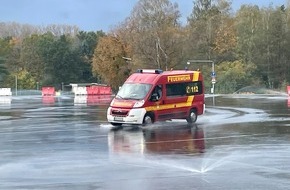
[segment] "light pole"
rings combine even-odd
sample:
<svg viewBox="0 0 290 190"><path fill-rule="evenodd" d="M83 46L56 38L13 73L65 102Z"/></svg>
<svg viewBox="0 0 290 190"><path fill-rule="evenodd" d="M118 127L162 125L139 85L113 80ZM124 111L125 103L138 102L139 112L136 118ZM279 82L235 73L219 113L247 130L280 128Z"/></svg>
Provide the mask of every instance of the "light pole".
<svg viewBox="0 0 290 190"><path fill-rule="evenodd" d="M168 56L163 49L160 44L160 39L158 36L157 43L157 49L159 46L160 51L161 50L165 57L165 68L167 72L168 69L168 65L167 67L168 61ZM159 58L159 55L158 56Z"/></svg>
<svg viewBox="0 0 290 190"><path fill-rule="evenodd" d="M18 85L18 79L17 74L16 72L15 79L15 94L17 97Z"/></svg>
<svg viewBox="0 0 290 190"><path fill-rule="evenodd" d="M215 65L214 61L210 60L189 60L188 59L187 64L190 65L190 63L211 63L212 65L212 70L211 75L212 81L211 79L212 84L211 93L214 94L214 87L216 86L214 86L216 82L215 66Z"/></svg>

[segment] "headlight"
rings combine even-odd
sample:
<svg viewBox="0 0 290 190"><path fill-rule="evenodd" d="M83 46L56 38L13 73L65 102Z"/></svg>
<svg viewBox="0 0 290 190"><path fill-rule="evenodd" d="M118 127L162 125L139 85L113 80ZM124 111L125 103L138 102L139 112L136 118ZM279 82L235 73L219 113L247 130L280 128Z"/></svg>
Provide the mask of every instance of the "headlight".
<svg viewBox="0 0 290 190"><path fill-rule="evenodd" d="M146 101L143 100L135 102L134 107L133 105L134 108L138 108L143 106L145 102Z"/></svg>
<svg viewBox="0 0 290 190"><path fill-rule="evenodd" d="M113 106L114 102L115 99L113 99L110 104L111 108Z"/></svg>

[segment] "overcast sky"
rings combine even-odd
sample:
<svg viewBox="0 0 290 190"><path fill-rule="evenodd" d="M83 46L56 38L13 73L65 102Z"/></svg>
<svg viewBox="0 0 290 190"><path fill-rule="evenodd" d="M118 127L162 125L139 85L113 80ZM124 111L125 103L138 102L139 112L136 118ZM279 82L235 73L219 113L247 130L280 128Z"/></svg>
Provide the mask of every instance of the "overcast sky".
<svg viewBox="0 0 290 190"><path fill-rule="evenodd" d="M28 24L44 26L51 24L65 24L78 26L81 30L92 31L102 30L106 32L111 28L121 22L127 17L129 16L134 6L139 0L0 0L0 22L17 22L23 24ZM271 3L274 6L280 6L286 3L287 0L233 0L232 8L238 9L241 4L257 4L261 7L268 7ZM172 0L172 2L177 2L182 16L182 22L186 22L186 18L191 14L193 5L193 0Z"/></svg>

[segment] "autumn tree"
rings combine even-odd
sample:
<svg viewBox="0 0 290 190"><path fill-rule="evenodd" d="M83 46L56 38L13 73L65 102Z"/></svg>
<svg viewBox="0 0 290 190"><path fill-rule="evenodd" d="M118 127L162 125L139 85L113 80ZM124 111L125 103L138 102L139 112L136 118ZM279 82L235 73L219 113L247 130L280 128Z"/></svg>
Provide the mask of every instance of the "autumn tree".
<svg viewBox="0 0 290 190"><path fill-rule="evenodd" d="M215 61L218 62L226 60L230 61L230 60L234 61L234 60L238 59L236 55L237 38L236 25L235 19L232 16L231 11L230 2L229 2L225 0L221 0L217 1L217 7L219 11L220 22L214 32L213 44L212 49L213 47L213 53L215 56Z"/></svg>
<svg viewBox="0 0 290 190"><path fill-rule="evenodd" d="M122 57L126 57L126 50L125 46L117 37L111 36L106 36L101 38L95 50L93 61L93 70L94 74L99 74L103 82L109 85L115 90L117 90L119 86L123 83L128 76L130 72L130 68L127 62Z"/></svg>

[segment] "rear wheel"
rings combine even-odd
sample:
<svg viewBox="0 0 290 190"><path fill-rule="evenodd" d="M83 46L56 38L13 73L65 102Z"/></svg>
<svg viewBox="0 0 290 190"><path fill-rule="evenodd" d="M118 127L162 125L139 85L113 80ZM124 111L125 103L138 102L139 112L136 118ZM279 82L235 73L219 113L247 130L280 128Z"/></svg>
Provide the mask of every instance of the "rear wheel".
<svg viewBox="0 0 290 190"><path fill-rule="evenodd" d="M195 123L197 119L197 111L195 109L191 109L189 113L187 118L186 119L189 124Z"/></svg>

